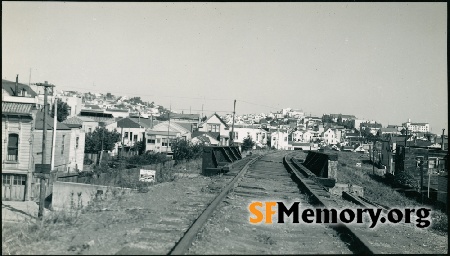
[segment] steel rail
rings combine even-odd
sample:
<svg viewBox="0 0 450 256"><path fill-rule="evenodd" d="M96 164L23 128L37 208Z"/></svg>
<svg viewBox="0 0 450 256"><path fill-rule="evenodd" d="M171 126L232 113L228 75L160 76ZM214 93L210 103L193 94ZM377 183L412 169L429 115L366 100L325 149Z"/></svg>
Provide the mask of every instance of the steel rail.
<svg viewBox="0 0 450 256"><path fill-rule="evenodd" d="M377 254L377 250L372 246L366 238L358 236L353 228L343 223L338 223L340 224L328 225L339 233L349 235L352 239L352 243L348 247L357 254ZM328 202L323 201L319 195L315 193L309 185L304 181L305 177L301 175L299 171L287 160L287 156L283 157L283 162L288 172L292 174L295 182L296 182L311 195L312 195L318 206L319 205L327 208L331 208Z"/></svg>
<svg viewBox="0 0 450 256"><path fill-rule="evenodd" d="M208 220L208 219L229 192L246 172L249 169L250 165L257 161L263 155L260 155L249 161L221 192L205 209L196 220L192 224L181 238L175 245L168 254L171 255L182 255L186 253L200 230Z"/></svg>

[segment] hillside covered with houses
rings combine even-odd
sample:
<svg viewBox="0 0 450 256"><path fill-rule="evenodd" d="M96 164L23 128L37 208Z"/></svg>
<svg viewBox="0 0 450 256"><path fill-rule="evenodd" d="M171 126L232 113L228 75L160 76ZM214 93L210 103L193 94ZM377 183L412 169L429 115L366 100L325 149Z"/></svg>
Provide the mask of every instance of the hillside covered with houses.
<svg viewBox="0 0 450 256"><path fill-rule="evenodd" d="M46 150L47 163L51 163L53 155L52 170L69 173L84 171L85 153L95 154L100 152L88 152L87 138L99 128L120 134L120 138L111 149L103 153L115 156L125 153L154 152L172 155L172 140L181 139L208 146L225 146L234 145L241 146L246 138L251 138L255 149L296 150L318 150L322 148L341 150L367 152L374 141L388 141L392 143L413 145L432 148L448 147L448 137L431 133L429 123L407 121L401 124L384 126L374 120L362 120L351 114L326 113L321 116L309 116L302 110L287 108L267 113L235 115L233 121L233 114L220 115L216 113L206 116L195 114L176 113L152 102L142 101L140 97L117 96L110 93L82 93L75 91L56 91L49 92L48 99ZM42 151L43 115L44 96L41 90L32 85L21 84L17 81L2 80L2 175L23 187L16 197L32 198L31 184L39 181L32 175L35 164L40 164ZM55 100L66 103L68 115L60 122L50 116Z"/></svg>

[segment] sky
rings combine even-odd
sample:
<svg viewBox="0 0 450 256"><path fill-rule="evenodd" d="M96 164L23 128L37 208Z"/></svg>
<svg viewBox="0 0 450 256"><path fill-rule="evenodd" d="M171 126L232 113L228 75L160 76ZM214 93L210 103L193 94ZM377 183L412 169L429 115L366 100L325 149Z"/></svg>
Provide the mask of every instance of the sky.
<svg viewBox="0 0 450 256"><path fill-rule="evenodd" d="M76 90L82 92L97 92L138 97L181 113L225 114L233 112L233 100L236 100L236 114L274 112L288 107L305 111L306 115L339 114L351 114L361 119L374 120L383 124L401 124L409 119L413 122L429 122L433 133L441 134L448 127L447 3L354 3L350 2L330 3L301 2L293 3L166 3L50 2L2 2L2 78L13 81L18 73L20 83L37 83L47 81L56 86L57 90Z"/></svg>

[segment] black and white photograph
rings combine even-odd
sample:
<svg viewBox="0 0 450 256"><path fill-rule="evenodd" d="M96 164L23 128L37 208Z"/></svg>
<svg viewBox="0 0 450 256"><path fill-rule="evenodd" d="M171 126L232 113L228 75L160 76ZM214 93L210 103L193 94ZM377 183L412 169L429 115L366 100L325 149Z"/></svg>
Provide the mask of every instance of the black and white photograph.
<svg viewBox="0 0 450 256"><path fill-rule="evenodd" d="M448 26L448 2L150 2L2 1L2 255L129 255L400 254L448 254Z"/></svg>

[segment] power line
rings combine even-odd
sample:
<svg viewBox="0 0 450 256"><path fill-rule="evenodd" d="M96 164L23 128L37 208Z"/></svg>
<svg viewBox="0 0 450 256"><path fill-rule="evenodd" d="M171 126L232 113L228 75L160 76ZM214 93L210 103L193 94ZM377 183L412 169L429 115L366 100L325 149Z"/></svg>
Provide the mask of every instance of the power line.
<svg viewBox="0 0 450 256"><path fill-rule="evenodd" d="M190 110L195 111L200 111L215 112L221 112L230 113L233 111L229 110L231 111L219 110L210 110L202 109L204 110L198 109L186 109L176 108L172 108L172 110L179 111L186 111Z"/></svg>
<svg viewBox="0 0 450 256"><path fill-rule="evenodd" d="M276 107L264 105L250 102L242 100L238 100L238 101L253 105L262 106L275 109L279 109L279 107Z"/></svg>
<svg viewBox="0 0 450 256"><path fill-rule="evenodd" d="M182 96L164 95L149 94L135 93L127 93L116 91L106 90L107 92L112 93L126 94L128 95L141 96L156 97L175 98L184 98L188 99L205 100L222 100L226 101L229 100L231 101L232 99L209 98L203 97L190 97ZM71 88L78 89L82 89L90 91L92 88L73 87L69 87Z"/></svg>

